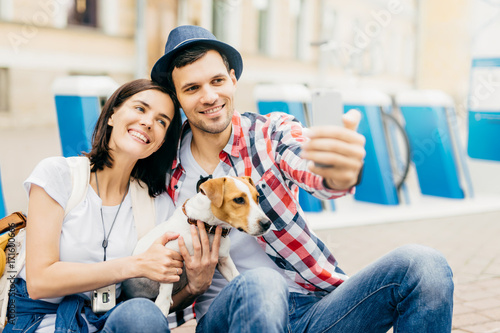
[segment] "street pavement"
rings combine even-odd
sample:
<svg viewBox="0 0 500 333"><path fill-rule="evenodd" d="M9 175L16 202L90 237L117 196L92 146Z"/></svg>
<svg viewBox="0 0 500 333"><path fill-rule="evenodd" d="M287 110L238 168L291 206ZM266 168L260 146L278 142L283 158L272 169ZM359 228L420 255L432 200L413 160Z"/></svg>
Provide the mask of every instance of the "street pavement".
<svg viewBox="0 0 500 333"><path fill-rule="evenodd" d="M384 223L374 215L375 224L365 223L346 223L338 225L333 223L331 228L324 224L314 230L332 251L343 269L351 276L363 267L398 246L415 243L430 246L442 252L447 259L454 272L455 291L454 300L453 332L500 333L500 208L493 207L485 210L477 209L454 214L447 211L434 217L430 214L420 219L398 218L397 214ZM38 161L45 157L61 154L57 127L50 127L0 129L0 166L3 191L8 211L27 210L27 200L22 184ZM193 333L196 324L192 321L172 331L176 333ZM461 205L461 201L456 201L457 211ZM425 205L419 209L425 210Z"/></svg>

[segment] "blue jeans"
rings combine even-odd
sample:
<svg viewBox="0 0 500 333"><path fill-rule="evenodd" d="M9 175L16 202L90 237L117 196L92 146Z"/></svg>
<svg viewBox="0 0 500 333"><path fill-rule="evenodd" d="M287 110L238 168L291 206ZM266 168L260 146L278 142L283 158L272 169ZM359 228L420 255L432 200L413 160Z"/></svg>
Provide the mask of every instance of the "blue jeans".
<svg viewBox="0 0 500 333"><path fill-rule="evenodd" d="M113 332L128 333L146 332L151 333L169 333L168 322L166 318L152 301L142 298L136 298L134 299L128 300L118 305L109 316L103 328L102 332L109 333Z"/></svg>
<svg viewBox="0 0 500 333"><path fill-rule="evenodd" d="M214 300L210 306L208 311L199 321L196 328L196 332L231 332L240 333L253 332L264 333L284 332L288 324L288 311L287 306L289 293L287 284L282 276L274 270L267 268L259 268L244 272L229 283Z"/></svg>
<svg viewBox="0 0 500 333"><path fill-rule="evenodd" d="M451 332L451 327L453 304L453 289L452 272L443 256L438 252L427 247L416 245L406 245L391 252L357 273L329 294L323 297L291 293L287 301L283 299L287 293L281 290L287 286L279 274L270 275L270 270L252 270L241 275L246 281L252 276L254 283L247 282L244 294L235 285L242 284L236 279L226 286L214 300L205 316L200 319L196 332L314 332L385 332L394 326L394 332ZM275 289L267 298L280 296L273 304L271 309L266 307L265 326L252 326L255 315L260 316L260 300L254 301L254 293L258 293L261 288L265 288L264 295ZM284 310L288 311L289 317L283 319L282 314ZM248 315L237 315L241 307Z"/></svg>

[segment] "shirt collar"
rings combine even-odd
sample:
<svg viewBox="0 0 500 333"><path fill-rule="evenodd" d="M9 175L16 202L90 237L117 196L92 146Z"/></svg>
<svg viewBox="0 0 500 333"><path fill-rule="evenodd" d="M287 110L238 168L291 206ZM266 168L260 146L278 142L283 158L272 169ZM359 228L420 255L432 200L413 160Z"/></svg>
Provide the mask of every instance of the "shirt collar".
<svg viewBox="0 0 500 333"><path fill-rule="evenodd" d="M230 138L227 144L223 150L228 154L234 157L239 157L241 151L243 147L242 146L244 142L243 137L243 133L241 123L241 116L238 111L234 111L232 119L232 130Z"/></svg>
<svg viewBox="0 0 500 333"><path fill-rule="evenodd" d="M185 120L182 126L181 130L181 134L177 144L177 150L176 159L173 161L171 169L173 170L177 168L180 164L180 152L182 140L185 136L190 130L190 125L188 121L189 120Z"/></svg>

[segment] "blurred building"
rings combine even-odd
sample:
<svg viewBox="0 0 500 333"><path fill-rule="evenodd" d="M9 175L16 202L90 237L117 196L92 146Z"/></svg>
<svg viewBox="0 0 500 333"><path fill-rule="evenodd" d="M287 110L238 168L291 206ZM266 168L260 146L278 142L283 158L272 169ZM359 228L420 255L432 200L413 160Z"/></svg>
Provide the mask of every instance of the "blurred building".
<svg viewBox="0 0 500 333"><path fill-rule="evenodd" d="M173 27L183 24L196 24L209 29L219 38L240 50L244 60L244 71L239 83L236 106L239 111L254 111L255 107L252 91L257 83L281 82L286 83L302 83L309 86L358 87L376 88L391 93L410 87L440 88L460 99L465 93L470 58L466 51L468 3L474 0L444 0L437 2L425 0L354 0L347 2L338 0L38 0L0 0L0 127L55 124L56 118L51 85L55 78L67 75L109 75L119 83L138 77L147 77L154 62L161 56L168 33ZM450 74L458 75L458 79L451 79Z"/></svg>

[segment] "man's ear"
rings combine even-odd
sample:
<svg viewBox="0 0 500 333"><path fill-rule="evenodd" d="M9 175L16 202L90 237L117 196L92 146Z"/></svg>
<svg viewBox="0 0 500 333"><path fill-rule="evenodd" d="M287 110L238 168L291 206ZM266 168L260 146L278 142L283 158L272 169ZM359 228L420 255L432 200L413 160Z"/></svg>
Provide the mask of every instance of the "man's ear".
<svg viewBox="0 0 500 333"><path fill-rule="evenodd" d="M231 69L229 73L229 75L234 85L236 86L237 82L237 79L236 78L234 69Z"/></svg>

